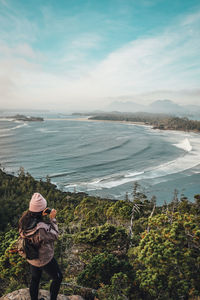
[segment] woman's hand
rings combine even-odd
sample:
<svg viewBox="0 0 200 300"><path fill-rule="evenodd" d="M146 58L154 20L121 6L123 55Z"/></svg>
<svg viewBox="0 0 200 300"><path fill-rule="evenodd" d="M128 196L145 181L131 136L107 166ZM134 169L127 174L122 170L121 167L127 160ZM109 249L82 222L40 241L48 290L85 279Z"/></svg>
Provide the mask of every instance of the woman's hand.
<svg viewBox="0 0 200 300"><path fill-rule="evenodd" d="M50 215L49 214L50 219L52 219L56 217L57 211L54 209L52 209Z"/></svg>

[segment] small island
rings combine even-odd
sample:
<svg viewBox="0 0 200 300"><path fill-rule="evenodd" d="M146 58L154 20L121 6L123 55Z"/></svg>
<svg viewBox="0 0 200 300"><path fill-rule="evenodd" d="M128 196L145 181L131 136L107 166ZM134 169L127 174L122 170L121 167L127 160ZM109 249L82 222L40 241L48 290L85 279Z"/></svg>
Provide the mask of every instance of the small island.
<svg viewBox="0 0 200 300"><path fill-rule="evenodd" d="M5 118L9 119L13 119L18 121L22 121L35 122L40 122L45 120L41 117L27 116L19 114L16 115L12 116L8 116Z"/></svg>

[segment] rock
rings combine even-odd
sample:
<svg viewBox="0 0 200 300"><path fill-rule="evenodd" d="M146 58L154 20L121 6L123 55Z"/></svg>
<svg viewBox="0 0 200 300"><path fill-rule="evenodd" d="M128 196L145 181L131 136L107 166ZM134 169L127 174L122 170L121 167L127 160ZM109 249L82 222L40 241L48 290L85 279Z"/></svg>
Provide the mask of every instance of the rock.
<svg viewBox="0 0 200 300"><path fill-rule="evenodd" d="M17 290L4 296L0 298L0 300L30 300L31 298L30 299L29 289L27 288L28 289L23 289ZM78 295L69 296L61 295L59 294L57 298L57 300L83 300L85 299ZM49 291L45 290L40 290L39 293L39 299L43 297L46 300L50 300L50 296Z"/></svg>

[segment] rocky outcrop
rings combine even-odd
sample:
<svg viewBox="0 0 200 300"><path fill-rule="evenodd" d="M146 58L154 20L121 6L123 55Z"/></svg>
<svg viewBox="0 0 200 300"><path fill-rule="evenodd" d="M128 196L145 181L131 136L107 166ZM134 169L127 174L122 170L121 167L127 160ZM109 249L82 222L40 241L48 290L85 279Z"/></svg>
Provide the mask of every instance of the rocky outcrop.
<svg viewBox="0 0 200 300"><path fill-rule="evenodd" d="M0 300L30 300L30 298L29 289L20 289L6 295L0 298ZM57 300L83 300L85 299L78 295L68 296L62 295L58 295ZM40 290L39 293L39 299L42 298L43 298L46 300L50 300L50 296L49 291L45 290Z"/></svg>
<svg viewBox="0 0 200 300"><path fill-rule="evenodd" d="M45 120L41 117L27 116L18 114L14 116L9 116L5 118L9 119L13 119L19 121L28 121L33 122L37 121L35 122L39 121L40 122Z"/></svg>

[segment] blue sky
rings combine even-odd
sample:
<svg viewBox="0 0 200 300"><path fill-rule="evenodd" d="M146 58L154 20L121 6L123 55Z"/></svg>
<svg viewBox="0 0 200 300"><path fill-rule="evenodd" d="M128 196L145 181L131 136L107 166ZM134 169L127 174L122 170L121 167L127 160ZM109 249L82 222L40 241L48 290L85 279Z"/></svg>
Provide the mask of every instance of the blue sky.
<svg viewBox="0 0 200 300"><path fill-rule="evenodd" d="M78 107L82 109L104 108L115 99L122 99L147 104L158 99L170 99L178 103L189 104L200 104L200 2L196 0L100 0L58 0L39 1L35 0L0 0L0 106L10 108L20 108L24 107L72 110Z"/></svg>

